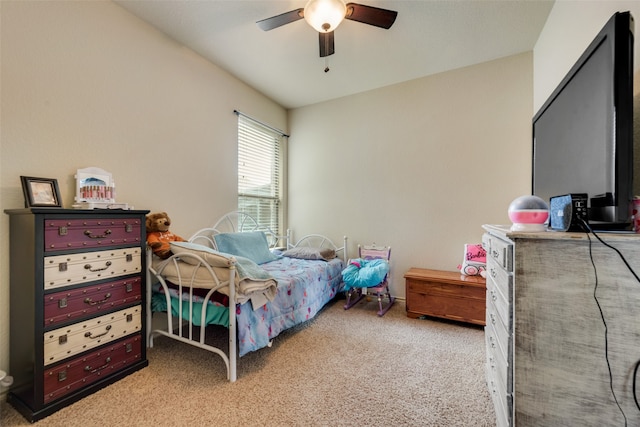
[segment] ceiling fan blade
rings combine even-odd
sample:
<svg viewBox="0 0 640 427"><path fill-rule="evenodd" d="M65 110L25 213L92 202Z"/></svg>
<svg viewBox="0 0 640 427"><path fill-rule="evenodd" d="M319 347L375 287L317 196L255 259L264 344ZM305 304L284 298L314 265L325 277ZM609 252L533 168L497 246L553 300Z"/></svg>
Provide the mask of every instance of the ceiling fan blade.
<svg viewBox="0 0 640 427"><path fill-rule="evenodd" d="M335 53L334 44L334 31L324 33L319 31L319 45L320 57L325 57L331 55Z"/></svg>
<svg viewBox="0 0 640 427"><path fill-rule="evenodd" d="M359 22L386 29L389 29L393 24L397 16L397 12L395 11L378 8L355 3L347 3L346 5L347 11L345 17L345 19L353 20Z"/></svg>
<svg viewBox="0 0 640 427"><path fill-rule="evenodd" d="M279 15L264 19L256 22L259 27L264 31L268 31L286 24L294 22L303 18L304 14L304 8L300 8Z"/></svg>

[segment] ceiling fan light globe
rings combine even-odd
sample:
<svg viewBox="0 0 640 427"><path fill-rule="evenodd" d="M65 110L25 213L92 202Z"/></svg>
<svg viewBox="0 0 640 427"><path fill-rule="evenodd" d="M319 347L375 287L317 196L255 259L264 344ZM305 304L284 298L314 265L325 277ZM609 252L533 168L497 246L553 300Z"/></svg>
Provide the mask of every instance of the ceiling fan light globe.
<svg viewBox="0 0 640 427"><path fill-rule="evenodd" d="M304 18L310 26L311 26L319 32L327 32L334 31L339 24L343 21L346 13L346 6L343 0L310 0L306 5L304 9Z"/></svg>

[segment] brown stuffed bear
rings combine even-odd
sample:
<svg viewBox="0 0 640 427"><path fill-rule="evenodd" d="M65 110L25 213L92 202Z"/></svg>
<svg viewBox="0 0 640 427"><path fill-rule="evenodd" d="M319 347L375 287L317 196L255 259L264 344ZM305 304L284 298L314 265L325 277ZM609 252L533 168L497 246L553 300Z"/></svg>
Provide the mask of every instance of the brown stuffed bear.
<svg viewBox="0 0 640 427"><path fill-rule="evenodd" d="M166 259L172 255L170 248L170 242L175 241L184 241L186 240L168 230L171 224L171 220L166 212L161 212L159 213L151 213L146 216L146 221L147 243L152 249L154 254L162 259Z"/></svg>

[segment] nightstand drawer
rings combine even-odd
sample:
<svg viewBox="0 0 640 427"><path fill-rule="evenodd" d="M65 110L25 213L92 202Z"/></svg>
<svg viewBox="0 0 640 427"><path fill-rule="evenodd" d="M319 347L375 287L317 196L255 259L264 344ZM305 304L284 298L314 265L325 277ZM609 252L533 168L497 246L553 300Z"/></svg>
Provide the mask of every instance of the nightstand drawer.
<svg viewBox="0 0 640 427"><path fill-rule="evenodd" d="M141 306L136 306L113 313L105 315L45 333L43 337L44 343L44 364L48 365L80 353L126 336L141 330Z"/></svg>
<svg viewBox="0 0 640 427"><path fill-rule="evenodd" d="M84 317L104 313L120 306L128 305L141 302L141 284L142 278L140 276L91 286L56 292L44 296L44 327L50 327L65 322L73 321Z"/></svg>
<svg viewBox="0 0 640 427"><path fill-rule="evenodd" d="M44 226L44 235L45 251L52 251L87 248L86 249L131 244L141 245L141 231L142 221L138 218L115 218L109 219L101 218L95 219L91 218L79 219L46 219Z"/></svg>
<svg viewBox="0 0 640 427"><path fill-rule="evenodd" d="M141 272L141 254L142 250L139 246L130 248L62 255L44 257L44 289L48 290L78 284L87 283L92 281L133 274Z"/></svg>

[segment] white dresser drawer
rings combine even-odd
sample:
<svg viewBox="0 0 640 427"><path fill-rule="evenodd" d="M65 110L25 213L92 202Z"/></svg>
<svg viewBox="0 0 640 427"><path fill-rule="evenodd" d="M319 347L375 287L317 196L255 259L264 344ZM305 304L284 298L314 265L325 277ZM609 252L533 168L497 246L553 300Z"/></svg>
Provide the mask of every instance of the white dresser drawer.
<svg viewBox="0 0 640 427"><path fill-rule="evenodd" d="M508 349L511 344L511 339L507 338L506 343L501 343L501 339L497 334L497 330L490 326L485 327L485 333L487 352L487 356L488 362L493 369L498 379L498 383L505 394L511 393L512 387L510 383L512 378L509 360L511 359L505 354L513 353Z"/></svg>
<svg viewBox="0 0 640 427"><path fill-rule="evenodd" d="M498 265L505 269L508 273L513 271L513 244L503 240L494 236L489 236L489 241L490 249L487 254L487 260L492 259L496 261Z"/></svg>
<svg viewBox="0 0 640 427"><path fill-rule="evenodd" d="M496 375L495 370L491 365L490 359L488 359L485 365L485 374L487 383L491 396L496 414L496 426L501 427L509 427L510 421L509 411L507 406L508 402L507 398L504 393L502 388L499 384L500 381Z"/></svg>
<svg viewBox="0 0 640 427"><path fill-rule="evenodd" d="M48 290L76 284L86 283L90 281L122 276L141 272L141 247L130 248L52 256L44 257L44 289Z"/></svg>
<svg viewBox="0 0 640 427"><path fill-rule="evenodd" d="M513 302L513 275L498 265L497 261L491 258L487 258L486 268L487 276L491 278L500 292L503 296L507 304L511 305Z"/></svg>
<svg viewBox="0 0 640 427"><path fill-rule="evenodd" d="M136 306L74 324L67 327L60 328L44 333L44 366L118 339L141 330L141 315L142 307Z"/></svg>
<svg viewBox="0 0 640 427"><path fill-rule="evenodd" d="M512 352L511 348L512 342L512 335L506 328L497 312L493 303L488 301L486 308L486 325L491 326L491 330L495 337L500 350L504 359L509 361L509 357Z"/></svg>
<svg viewBox="0 0 640 427"><path fill-rule="evenodd" d="M489 303L493 304L495 311L500 317L503 323L507 328L507 332L511 332L510 326L512 323L512 319L510 307L505 298L499 290L495 282L492 277L488 277L486 281L487 293L486 295L487 307L489 307Z"/></svg>

